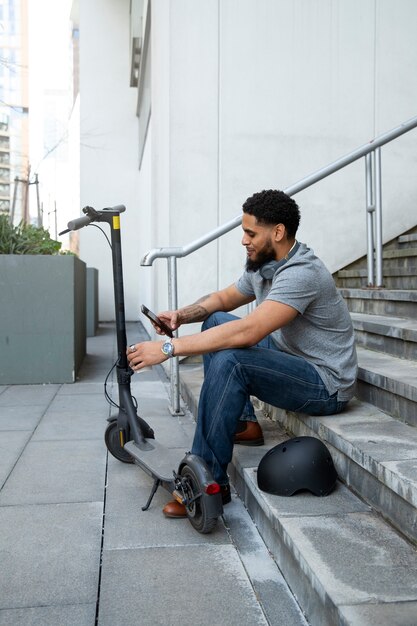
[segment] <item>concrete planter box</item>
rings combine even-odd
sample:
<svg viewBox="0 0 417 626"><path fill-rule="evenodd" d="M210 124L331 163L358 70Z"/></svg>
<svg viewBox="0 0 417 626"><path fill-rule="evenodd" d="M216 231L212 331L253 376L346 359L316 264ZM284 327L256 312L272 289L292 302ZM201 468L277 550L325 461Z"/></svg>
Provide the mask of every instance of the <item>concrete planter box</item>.
<svg viewBox="0 0 417 626"><path fill-rule="evenodd" d="M0 384L74 383L86 351L86 264L73 256L25 255L0 255Z"/></svg>

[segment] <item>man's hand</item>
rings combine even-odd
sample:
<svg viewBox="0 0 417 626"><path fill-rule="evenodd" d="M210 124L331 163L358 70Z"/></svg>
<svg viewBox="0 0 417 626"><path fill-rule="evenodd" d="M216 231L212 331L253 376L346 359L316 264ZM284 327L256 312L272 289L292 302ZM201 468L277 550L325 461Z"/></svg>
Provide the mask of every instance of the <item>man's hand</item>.
<svg viewBox="0 0 417 626"><path fill-rule="evenodd" d="M175 310L176 311L167 311L156 314L158 318L174 331L180 327L181 323L179 311ZM162 335L166 335L157 325L153 324L157 334Z"/></svg>
<svg viewBox="0 0 417 626"><path fill-rule="evenodd" d="M127 359L132 370L139 371L144 368L161 363L169 358L161 352L161 348L164 342L156 341L141 342L143 343L134 344L127 349Z"/></svg>

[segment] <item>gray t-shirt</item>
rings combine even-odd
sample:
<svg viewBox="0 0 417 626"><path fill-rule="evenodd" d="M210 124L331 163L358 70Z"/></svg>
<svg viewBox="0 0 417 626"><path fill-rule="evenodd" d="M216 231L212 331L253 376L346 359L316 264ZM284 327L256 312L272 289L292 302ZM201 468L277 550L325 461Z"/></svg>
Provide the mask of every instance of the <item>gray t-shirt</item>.
<svg viewBox="0 0 417 626"><path fill-rule="evenodd" d="M338 392L338 400L347 401L354 395L357 372L357 361L352 322L346 304L337 289L330 273L319 258L304 244L300 243L298 250L285 264L279 266L271 280L263 279L259 272L245 272L236 283L237 289L246 296L255 296L258 305L265 300L277 301L290 306L300 312L293 321L272 333L272 338L278 348L288 353L302 357L314 366L324 383L330 395Z"/></svg>

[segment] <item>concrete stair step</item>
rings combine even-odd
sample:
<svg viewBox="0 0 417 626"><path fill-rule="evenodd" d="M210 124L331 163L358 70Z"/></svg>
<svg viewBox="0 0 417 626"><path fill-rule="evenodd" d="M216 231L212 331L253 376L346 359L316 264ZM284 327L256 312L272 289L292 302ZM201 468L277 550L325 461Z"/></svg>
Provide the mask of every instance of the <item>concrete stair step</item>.
<svg viewBox="0 0 417 626"><path fill-rule="evenodd" d="M417 266L410 268L395 267L393 268L383 268L383 278L384 288L389 289L416 289L417 285ZM367 270L363 268L362 269L340 270L334 277L337 286L343 288L367 288Z"/></svg>
<svg viewBox="0 0 417 626"><path fill-rule="evenodd" d="M363 313L351 313L351 317L355 331L357 344L369 349L405 359L417 360L417 321L400 318L377 315L371 315Z"/></svg>
<svg viewBox="0 0 417 626"><path fill-rule="evenodd" d="M378 407L393 416L417 427L417 362L391 356L387 357L383 354L358 346L357 349L359 366L358 375L358 397Z"/></svg>
<svg viewBox="0 0 417 626"><path fill-rule="evenodd" d="M348 409L343 413L335 416L315 417L290 412L271 407L271 416L290 432L300 436L316 436L322 439L330 449L340 478L362 498L402 533L412 541L417 543L417 431L415 427L404 423L384 413L374 406L356 399L348 404Z"/></svg>
<svg viewBox="0 0 417 626"><path fill-rule="evenodd" d="M406 248L388 249L383 250L383 260L387 259L396 259L413 258L417 258L417 247L404 247Z"/></svg>
<svg viewBox="0 0 417 626"><path fill-rule="evenodd" d="M259 416L265 438L265 445L255 448L235 446L233 460L229 468L231 478L309 622L314 626L340 625L345 626L388 626L413 624L417 613L417 555L414 547L370 507L382 511L409 538L417 541L417 430L390 417L370 405L354 400L345 413L335 416L311 417L270 408L272 414L280 418L281 423ZM347 485L364 493L369 503L356 496L346 485L339 483L335 491L327 498L317 498L308 493L301 493L289 499L262 493L257 487L256 470L260 460L268 449L291 436L289 432L299 435L310 435L322 438L331 452L339 475ZM181 389L196 407L202 379L202 368L192 364L181 368Z"/></svg>
<svg viewBox="0 0 417 626"><path fill-rule="evenodd" d="M269 550L274 557L290 588L312 626L404 626L414 624L417 613L417 557L415 549L392 528L341 484L327 498L318 498L306 493L287 498L266 494L257 489L256 466L259 459L252 458L253 465L247 468L239 461L243 451L237 450L233 463L235 485Z"/></svg>
<svg viewBox="0 0 417 626"><path fill-rule="evenodd" d="M417 226L411 229L399 236L385 243L383 247L384 271L388 267L394 266L412 267L416 268L417 262ZM363 256L348 265L344 270L366 269L367 265L367 257Z"/></svg>
<svg viewBox="0 0 417 626"><path fill-rule="evenodd" d="M417 233L411 233L413 234L403 235L399 237L398 238L398 243L401 244L417 243Z"/></svg>
<svg viewBox="0 0 417 626"><path fill-rule="evenodd" d="M400 245L396 239L395 243L391 243L384 246L383 251L383 269L394 267L405 267L415 268L417 265L417 247L413 241L410 245L404 243ZM367 265L367 259L365 255L342 269L347 270L366 269Z"/></svg>
<svg viewBox="0 0 417 626"><path fill-rule="evenodd" d="M362 313L407 318L417 321L417 290L368 289L348 288L340 288L339 291L346 301L349 311L356 313Z"/></svg>

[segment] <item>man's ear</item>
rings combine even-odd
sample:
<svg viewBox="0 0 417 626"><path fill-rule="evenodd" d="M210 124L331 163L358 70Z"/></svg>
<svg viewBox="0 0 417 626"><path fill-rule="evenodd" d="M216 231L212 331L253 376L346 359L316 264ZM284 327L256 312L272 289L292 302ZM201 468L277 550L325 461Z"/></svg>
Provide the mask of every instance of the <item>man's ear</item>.
<svg viewBox="0 0 417 626"><path fill-rule="evenodd" d="M276 243L280 242L284 239L286 235L286 231L285 226L281 223L280 223L275 226L274 231L274 239Z"/></svg>

